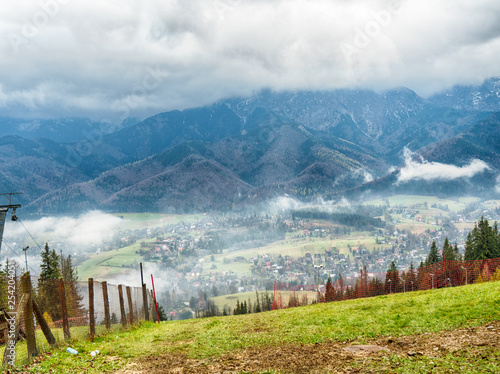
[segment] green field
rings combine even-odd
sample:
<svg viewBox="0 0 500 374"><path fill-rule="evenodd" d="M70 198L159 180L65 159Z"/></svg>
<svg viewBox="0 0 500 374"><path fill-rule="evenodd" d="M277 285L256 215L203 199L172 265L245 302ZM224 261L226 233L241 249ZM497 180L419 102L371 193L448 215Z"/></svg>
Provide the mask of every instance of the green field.
<svg viewBox="0 0 500 374"><path fill-rule="evenodd" d="M130 271L130 266L134 266L137 270L139 262L143 262L142 256L135 252L140 249L140 242L151 242L152 240L145 239L131 245L115 250L107 251L97 254L93 254L86 260L79 264L77 268L80 279L94 278L96 280L106 280L118 274L125 274ZM159 227L182 222L190 222L202 217L204 215L181 215L150 213L116 213L115 216L124 218L124 224L121 228L131 230L138 229Z"/></svg>
<svg viewBox="0 0 500 374"><path fill-rule="evenodd" d="M444 205L448 205L448 207L451 211L456 212L463 210L468 204L479 201L481 199L474 197L462 197L454 200L448 199L442 199L435 196L406 195L405 195L397 195L386 198L392 207L398 206L411 207L427 202L429 209L433 204ZM381 205L387 205L386 199L377 199L375 200L370 200L363 203L365 205L372 205L376 206Z"/></svg>
<svg viewBox="0 0 500 374"><path fill-rule="evenodd" d="M446 348L438 338L425 351L410 355L411 347L401 349L397 344L385 355L359 359L341 354L342 347L351 344L365 344L375 340L384 345L397 341L424 342L432 337L432 333L462 329L457 333L464 336L475 331L476 327L500 320L500 281L466 286L328 303L255 314L169 322L158 324L147 323L139 328L107 335L92 342L78 340L70 343L82 354L77 357L64 352L66 345L56 348L53 354L45 356L42 362L24 370L33 373L92 373L113 372L121 368L138 372L146 372L156 366L167 372L183 372L183 367L189 366L192 372L216 372L209 368L214 361L223 362L222 371L244 373L248 371L234 369L239 357L252 357L252 364L257 366L262 357L277 349L283 354L293 352L297 356L304 350L313 354L326 346L331 360L344 360L352 368L358 368L357 372L424 373L430 372L441 373L494 373L500 371L500 347L495 343L491 344L480 341L453 341L453 348ZM267 361L258 373L285 373L272 365L279 364ZM93 359L86 354L96 348L102 353ZM311 367L309 372L334 373L325 369L316 371ZM303 360L310 359L309 355L302 355ZM324 366L325 360L320 358L319 363ZM407 335L414 338L404 340Z"/></svg>
<svg viewBox="0 0 500 374"><path fill-rule="evenodd" d="M94 280L104 280L116 274L124 274L129 270L128 267L132 265L137 269L139 264L142 260L142 256L135 252L140 249L140 243L134 243L132 245L115 250L107 251L91 255L90 258L77 267L78 275L81 280L85 280L88 278L94 278Z"/></svg>
<svg viewBox="0 0 500 374"><path fill-rule="evenodd" d="M334 246L338 252L352 257L352 255L349 251L349 246L353 248L361 246L365 246L368 251L378 250L391 246L388 244L376 244L376 238L372 236L369 232L352 232L351 234L334 239L310 237L312 238L300 238L294 239L291 235L287 235L287 239L274 242L262 247L245 249L236 251L224 251L224 253L214 255L214 261L211 261L211 255L204 257L205 263L203 267L203 274L232 271L239 274L246 275L250 275L251 263L234 262L235 257L242 257L247 260L255 258L259 255L278 255L289 256L294 258L303 257L307 253L324 255L326 250L331 250ZM211 269L212 264L216 266L216 269Z"/></svg>

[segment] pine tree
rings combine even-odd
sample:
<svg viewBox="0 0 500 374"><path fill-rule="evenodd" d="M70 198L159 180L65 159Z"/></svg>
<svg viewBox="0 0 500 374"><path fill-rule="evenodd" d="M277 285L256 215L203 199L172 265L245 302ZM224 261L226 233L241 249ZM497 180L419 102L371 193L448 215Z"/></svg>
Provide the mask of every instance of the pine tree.
<svg viewBox="0 0 500 374"><path fill-rule="evenodd" d="M238 315L241 314L241 308L240 304L239 299L237 299L236 306L233 312L234 315Z"/></svg>
<svg viewBox="0 0 500 374"><path fill-rule="evenodd" d="M456 242L453 249L454 251L455 260L460 261L464 260L463 259L463 258L459 250L457 243Z"/></svg>
<svg viewBox="0 0 500 374"><path fill-rule="evenodd" d="M443 247L443 259L445 259L447 261L452 261L456 260L455 256L455 252L453 247L449 242L448 238L446 236L445 241Z"/></svg>
<svg viewBox="0 0 500 374"><path fill-rule="evenodd" d="M473 231L468 233L465 245L465 249L464 258L467 261L475 259L475 258L477 254L476 246L474 232L476 231L477 233L477 225L473 230Z"/></svg>
<svg viewBox="0 0 500 374"><path fill-rule="evenodd" d="M399 290L399 285L400 281L399 276L399 272L396 265L394 261L392 261L386 273L386 278L385 285L386 291L387 293L391 293L398 292Z"/></svg>
<svg viewBox="0 0 500 374"><path fill-rule="evenodd" d="M472 231L468 234L465 246L465 260L481 260L494 258L500 256L499 240L498 231L498 227L496 221L493 227L490 226L488 220L481 216L481 220L477 223Z"/></svg>
<svg viewBox="0 0 500 374"><path fill-rule="evenodd" d="M433 240L430 251L425 263L426 266L436 263L440 262L442 259L438 251L436 242Z"/></svg>
<svg viewBox="0 0 500 374"><path fill-rule="evenodd" d="M68 314L71 317L82 316L85 311L83 307L83 297L80 293L78 287L78 276L76 268L73 267L72 263L71 254L65 257L61 252L60 259L60 269L62 277L64 281L65 287L65 292L67 300L67 304Z"/></svg>
<svg viewBox="0 0 500 374"><path fill-rule="evenodd" d="M331 279L332 278L328 277L326 285L325 296L325 301L328 302L334 301L335 297L335 290L332 284Z"/></svg>
<svg viewBox="0 0 500 374"><path fill-rule="evenodd" d="M47 242L41 254L42 259L40 276L38 282L37 301L42 313L48 312L54 322L61 319L60 305L60 300L58 280L60 276L60 270L59 257L54 250L50 250Z"/></svg>
<svg viewBox="0 0 500 374"><path fill-rule="evenodd" d="M256 296L255 309L255 313L260 313L262 311L261 308L260 304L258 291L256 291Z"/></svg>

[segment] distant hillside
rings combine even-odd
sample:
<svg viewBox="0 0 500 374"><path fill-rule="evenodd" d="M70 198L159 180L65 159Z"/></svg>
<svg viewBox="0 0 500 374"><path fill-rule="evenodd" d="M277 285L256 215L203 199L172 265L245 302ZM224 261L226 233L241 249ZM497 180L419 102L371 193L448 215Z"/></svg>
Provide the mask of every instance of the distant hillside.
<svg viewBox="0 0 500 374"><path fill-rule="evenodd" d="M429 100L435 104L440 106L464 110L491 111L500 111L500 77L492 77L494 78L486 79L480 86L456 86L439 94L432 96Z"/></svg>
<svg viewBox="0 0 500 374"><path fill-rule="evenodd" d="M491 197L497 194L497 180L500 170L500 112L491 114L487 119L478 122L473 126L456 136L446 140L432 144L423 148L419 152L426 161L452 165L463 166L468 164L475 159L483 161L488 165L489 169L470 178L459 178L447 181L438 179L430 181L416 180L398 183L399 169L386 176L345 192L346 196L358 196L364 193L384 194L405 193L422 193L435 194L440 196L483 195Z"/></svg>
<svg viewBox="0 0 500 374"><path fill-rule="evenodd" d="M49 139L55 142L64 143L71 143L86 140L92 132L97 131L107 134L115 131L123 126L113 126L109 124L98 122L83 118L44 119L27 119L5 118L0 118L0 137L11 136L18 136L23 138L32 140L39 139Z"/></svg>
<svg viewBox="0 0 500 374"><path fill-rule="evenodd" d="M349 187L363 182L366 173L381 175L388 167L367 152L342 140L323 142L300 125L292 124L278 124L271 128L258 127L213 143L201 142L187 142L144 160L118 167L104 173L94 180L76 184L50 193L36 200L26 208L34 210L54 212L98 208L122 211L167 211L171 210L182 211L213 209L226 209L246 203L256 202L283 192L305 197L312 193L319 194L330 189L336 182ZM266 141L261 137L265 129Z"/></svg>
<svg viewBox="0 0 500 374"><path fill-rule="evenodd" d="M280 92L264 91L250 98L235 98L223 100L206 107L161 113L136 124L132 120L119 130L110 133L98 123L82 120L6 122L10 132L24 131L26 136L9 135L0 139L0 174L3 178L0 187L6 191L24 191L23 204L30 203L31 210L54 212L92 208L139 210L189 209L223 209L285 193L306 200L322 194L329 196L356 195L365 191L374 191L455 194L488 189L495 191L495 183L499 168L498 145L500 141L497 113L489 111L495 109L499 79L486 80L481 87L456 87L446 93L425 99L405 87L378 93L367 90L343 90L311 92ZM430 161L462 166L474 158L487 162L491 169L482 176L463 180L458 184L437 181L396 184L397 174L388 174L391 167L402 167L404 163L403 149L417 151ZM476 104L466 105L472 93ZM83 139L76 133L89 131ZM210 188L201 186L212 180Z"/></svg>

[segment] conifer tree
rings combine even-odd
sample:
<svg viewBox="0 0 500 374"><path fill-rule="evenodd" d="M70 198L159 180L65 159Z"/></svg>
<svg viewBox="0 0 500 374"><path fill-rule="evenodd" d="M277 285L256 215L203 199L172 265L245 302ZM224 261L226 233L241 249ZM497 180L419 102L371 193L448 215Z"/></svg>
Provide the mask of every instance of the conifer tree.
<svg viewBox="0 0 500 374"><path fill-rule="evenodd" d="M386 278L385 282L386 292L388 293L392 292L392 293L400 291L399 290L400 279L399 276L399 272L396 265L394 261L392 261L386 273Z"/></svg>
<svg viewBox="0 0 500 374"><path fill-rule="evenodd" d="M464 256L465 260L481 260L494 258L500 256L498 229L496 222L493 227L490 226L488 220L481 216L481 220L477 223L472 231L468 234L465 246L465 254Z"/></svg>
<svg viewBox="0 0 500 374"><path fill-rule="evenodd" d="M54 322L61 319L60 304L60 300L58 282L59 277L61 276L60 269L59 257L54 250L50 250L47 242L41 254L42 259L40 276L38 282L38 287L37 298L38 304L42 312L48 312Z"/></svg>
<svg viewBox="0 0 500 374"><path fill-rule="evenodd" d="M262 310L260 304L258 291L256 291L256 296L255 309L255 313L260 313Z"/></svg>
<svg viewBox="0 0 500 374"><path fill-rule="evenodd" d="M332 284L331 279L332 278L328 277L325 288L326 288L325 293L325 300L326 302L330 302L334 300L335 296L335 290Z"/></svg>
<svg viewBox="0 0 500 374"><path fill-rule="evenodd" d="M456 260L455 256L455 252L453 246L450 244L449 243L448 237L446 237L445 240L443 247L443 259L447 260L448 261L452 261Z"/></svg>
<svg viewBox="0 0 500 374"><path fill-rule="evenodd" d="M425 263L426 266L436 263L440 262L442 259L438 251L436 242L433 240L430 251Z"/></svg>
<svg viewBox="0 0 500 374"><path fill-rule="evenodd" d="M411 260L409 271L409 277L408 282L409 280L408 288L409 286L408 290L416 290L417 284L417 274L414 267L413 263Z"/></svg>
<svg viewBox="0 0 500 374"><path fill-rule="evenodd" d="M68 315L71 317L82 316L84 312L83 303L82 304L83 298L78 289L78 277L77 270L73 267L72 263L71 254L65 257L61 252L60 259L60 269L61 275L64 281L65 287L65 292L67 300Z"/></svg>

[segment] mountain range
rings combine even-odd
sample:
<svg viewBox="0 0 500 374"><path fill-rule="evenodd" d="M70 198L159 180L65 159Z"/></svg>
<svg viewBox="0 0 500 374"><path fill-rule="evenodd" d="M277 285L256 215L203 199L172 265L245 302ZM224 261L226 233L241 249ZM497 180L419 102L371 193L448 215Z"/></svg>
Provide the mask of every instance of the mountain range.
<svg viewBox="0 0 500 374"><path fill-rule="evenodd" d="M398 88L380 93L368 90L340 90L320 92L274 92L267 89L252 97L224 99L206 107L161 113L139 122L133 120L116 127L83 119L37 120L0 119L0 173L2 177L0 187L3 192L23 192L21 201L28 211L40 213L65 213L97 208L113 211L159 211L178 212L231 209L285 194L305 200L320 196L357 198L362 193L410 192L414 193L465 194L477 192L495 194L500 161L500 78L490 78L478 87L458 86L426 99L407 88ZM474 158L488 165L473 175L449 179L436 177L431 180L419 179L401 183L398 176L407 163L404 154L411 151L418 162L438 167L442 164L465 168Z"/></svg>

